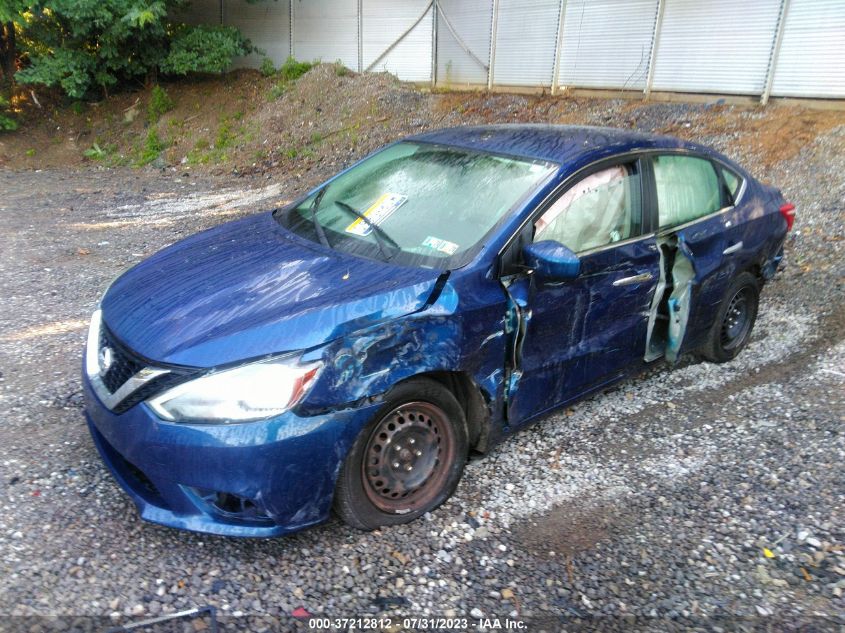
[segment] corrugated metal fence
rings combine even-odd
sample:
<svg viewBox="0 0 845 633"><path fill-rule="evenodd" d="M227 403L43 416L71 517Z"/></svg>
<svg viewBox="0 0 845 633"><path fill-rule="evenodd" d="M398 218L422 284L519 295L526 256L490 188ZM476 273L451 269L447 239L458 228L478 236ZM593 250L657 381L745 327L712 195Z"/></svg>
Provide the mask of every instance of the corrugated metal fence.
<svg viewBox="0 0 845 633"><path fill-rule="evenodd" d="M357 71L389 71L404 80L447 86L506 86L613 89L618 90L693 92L760 96L764 102L771 96L845 98L845 0L549 0L266 0L252 4L241 0L194 0L189 21L235 25L277 64L290 55L302 60L338 61ZM237 65L258 66L260 55L237 60Z"/></svg>

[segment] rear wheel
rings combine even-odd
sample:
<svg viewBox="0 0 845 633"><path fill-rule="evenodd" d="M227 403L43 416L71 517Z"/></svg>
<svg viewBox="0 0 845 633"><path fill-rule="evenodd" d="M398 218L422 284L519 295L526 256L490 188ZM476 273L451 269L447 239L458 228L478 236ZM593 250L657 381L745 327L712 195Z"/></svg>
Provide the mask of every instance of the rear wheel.
<svg viewBox="0 0 845 633"><path fill-rule="evenodd" d="M356 440L340 472L334 500L334 511L347 523L359 529L370 530L381 526L406 523L439 506L452 494L460 479L468 452L465 416L461 407L451 392L438 382L424 378L415 378L399 385L388 394L385 403Z"/></svg>
<svg viewBox="0 0 845 633"><path fill-rule="evenodd" d="M698 350L703 357L713 362L726 362L735 358L748 342L757 316L759 297L759 283L756 277L750 273L744 272L737 276L726 293L704 345Z"/></svg>

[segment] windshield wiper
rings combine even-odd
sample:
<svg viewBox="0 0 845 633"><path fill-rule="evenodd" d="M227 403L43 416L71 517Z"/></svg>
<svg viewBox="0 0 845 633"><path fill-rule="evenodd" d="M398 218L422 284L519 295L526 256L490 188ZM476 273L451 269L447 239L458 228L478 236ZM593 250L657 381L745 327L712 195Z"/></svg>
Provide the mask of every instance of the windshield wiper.
<svg viewBox="0 0 845 633"><path fill-rule="evenodd" d="M392 257L387 255L383 247L383 241L388 242L391 246L397 250L401 250L399 244L394 240L382 229L374 223L367 217L345 202L340 200L335 200L334 203L353 215L371 228L376 239L376 243L380 253L385 260L389 262Z"/></svg>
<svg viewBox="0 0 845 633"><path fill-rule="evenodd" d="M332 247L328 239L322 226L319 222L317 217L317 213L320 204L330 184L326 184L316 195L310 207L310 212L315 231L322 245L331 249Z"/></svg>

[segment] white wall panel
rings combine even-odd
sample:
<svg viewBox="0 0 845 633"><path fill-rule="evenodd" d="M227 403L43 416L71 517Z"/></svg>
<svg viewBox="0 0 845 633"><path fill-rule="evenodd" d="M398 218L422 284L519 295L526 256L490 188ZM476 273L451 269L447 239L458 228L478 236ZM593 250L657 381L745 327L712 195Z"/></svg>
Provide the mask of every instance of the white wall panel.
<svg viewBox="0 0 845 633"><path fill-rule="evenodd" d="M320 60L329 64L338 60L353 70L358 70L358 0L292 0L293 8L293 55L299 60L307 61Z"/></svg>
<svg viewBox="0 0 845 633"><path fill-rule="evenodd" d="M363 68L365 69L375 62L372 72L387 71L406 81L430 81L432 69L432 19L433 11L430 0L407 0L400 2L393 0L363 0L363 18L362 22L363 44ZM424 14L422 20L385 56L378 58Z"/></svg>
<svg viewBox="0 0 845 633"><path fill-rule="evenodd" d="M657 13L657 0L570 0L566 3L559 75L559 85L581 87L642 89L645 85Z"/></svg>
<svg viewBox="0 0 845 633"><path fill-rule="evenodd" d="M759 95L763 92L780 9L780 0L666 0L662 26L659 37L654 70L653 90Z"/></svg>
<svg viewBox="0 0 845 633"><path fill-rule="evenodd" d="M845 98L845 0L663 0L663 15L654 53L652 91L664 91L762 95L770 72L772 96ZM645 89L657 15L658 0L499 0L493 85L546 86L553 80L555 49L560 40L558 85L575 87ZM194 0L181 17L189 24L225 24L235 26L278 65L291 53L300 60L340 61L354 70L359 67L359 46L363 68L371 65L425 11L428 0L360 0L362 15L358 16L359 0L268 0L252 4L242 0ZM405 80L429 81L434 60L438 85L487 85L494 0L439 0L436 53L432 47L433 15L431 8L401 42L374 65L373 71L386 70ZM786 6L779 52L773 61L772 56L782 1ZM261 55L236 60L235 65L259 66ZM561 1L565 7L562 33L558 34ZM453 35L444 18L448 18L463 44Z"/></svg>
<svg viewBox="0 0 845 633"><path fill-rule="evenodd" d="M269 57L278 67L290 54L290 0L276 0L254 3L230 0L223 5L223 24L236 27L250 39L253 45L261 49L263 53L255 53L246 57L236 58L233 65L237 67L259 67L264 56Z"/></svg>
<svg viewBox="0 0 845 633"><path fill-rule="evenodd" d="M440 12L438 16L437 35L437 83L442 85L457 84L487 85L487 70L484 65L489 63L490 42L492 23L492 0L439 0ZM447 19L461 39L478 60L467 53L454 36L445 22Z"/></svg>
<svg viewBox="0 0 845 633"><path fill-rule="evenodd" d="M496 52L494 66L494 84L501 85L530 86L550 86L552 81L559 15L559 3L552 0L499 0L496 40Z"/></svg>
<svg viewBox="0 0 845 633"><path fill-rule="evenodd" d="M771 94L783 96L845 98L845 0L789 0L780 50L775 67Z"/></svg>

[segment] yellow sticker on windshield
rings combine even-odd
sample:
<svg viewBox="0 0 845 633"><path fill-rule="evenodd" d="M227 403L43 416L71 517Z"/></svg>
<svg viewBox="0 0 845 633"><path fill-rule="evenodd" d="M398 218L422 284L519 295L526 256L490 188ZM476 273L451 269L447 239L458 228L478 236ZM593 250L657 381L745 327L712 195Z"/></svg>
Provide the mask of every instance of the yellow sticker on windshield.
<svg viewBox="0 0 845 633"><path fill-rule="evenodd" d="M404 195L392 193L385 193L378 198L373 204L362 213L373 225L378 226L398 209L408 198ZM344 231L361 236L368 236L372 231L372 227L364 220L357 218Z"/></svg>

